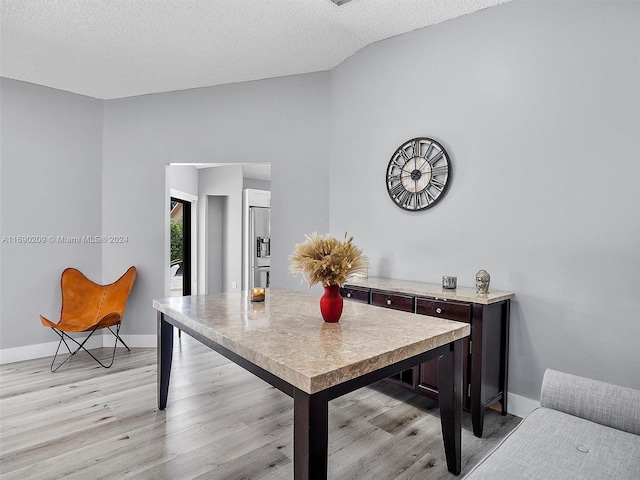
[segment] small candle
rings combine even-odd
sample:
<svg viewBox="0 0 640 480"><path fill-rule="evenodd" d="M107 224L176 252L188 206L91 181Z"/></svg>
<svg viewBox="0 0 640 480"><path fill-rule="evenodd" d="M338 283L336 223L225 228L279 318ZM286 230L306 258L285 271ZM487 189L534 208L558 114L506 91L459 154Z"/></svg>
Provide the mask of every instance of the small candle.
<svg viewBox="0 0 640 480"><path fill-rule="evenodd" d="M260 287L256 287L251 290L251 301L253 302L257 302L264 301L265 297L265 288Z"/></svg>

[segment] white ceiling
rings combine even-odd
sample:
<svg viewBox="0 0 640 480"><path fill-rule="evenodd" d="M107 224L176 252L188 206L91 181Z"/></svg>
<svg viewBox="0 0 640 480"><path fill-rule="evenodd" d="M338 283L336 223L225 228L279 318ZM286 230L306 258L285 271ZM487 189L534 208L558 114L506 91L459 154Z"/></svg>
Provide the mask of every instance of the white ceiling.
<svg viewBox="0 0 640 480"><path fill-rule="evenodd" d="M502 3L509 0L353 0L340 7L326 0L0 0L0 75L102 99L109 99L319 71L330 70L363 47L377 41Z"/></svg>

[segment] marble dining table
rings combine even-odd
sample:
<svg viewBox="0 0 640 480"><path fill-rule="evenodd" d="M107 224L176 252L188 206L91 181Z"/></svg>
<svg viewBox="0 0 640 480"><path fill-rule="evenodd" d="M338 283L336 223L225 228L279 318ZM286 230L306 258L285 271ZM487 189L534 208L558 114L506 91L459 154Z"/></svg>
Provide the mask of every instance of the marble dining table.
<svg viewBox="0 0 640 480"><path fill-rule="evenodd" d="M439 405L447 469L457 475L461 468L461 435L462 339L470 334L470 324L414 314L352 302L345 302L342 315L338 323L324 323L319 310L319 296L313 293L276 288L269 288L264 302L252 302L247 292L234 292L159 299L152 301L157 313L158 341L158 406L162 411L167 407L175 327L292 397L294 407L293 436L294 440L293 467L295 480L326 479L328 464L328 402L335 398L426 361L439 357L440 391Z"/></svg>

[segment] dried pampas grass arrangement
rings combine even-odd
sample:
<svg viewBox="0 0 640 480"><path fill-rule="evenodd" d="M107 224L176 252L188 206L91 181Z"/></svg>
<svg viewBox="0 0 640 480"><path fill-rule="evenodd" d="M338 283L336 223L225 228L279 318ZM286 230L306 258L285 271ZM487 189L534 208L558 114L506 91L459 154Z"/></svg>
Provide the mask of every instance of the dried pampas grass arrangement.
<svg viewBox="0 0 640 480"><path fill-rule="evenodd" d="M307 236L304 242L295 245L293 253L290 257L291 264L290 269L291 273L302 276L308 283L310 287L320 282L323 286L336 285L343 285L349 277L359 274L366 275L368 266L368 261L362 250L353 244L353 236L347 239L346 232L344 242L331 235L320 236L316 233Z"/></svg>

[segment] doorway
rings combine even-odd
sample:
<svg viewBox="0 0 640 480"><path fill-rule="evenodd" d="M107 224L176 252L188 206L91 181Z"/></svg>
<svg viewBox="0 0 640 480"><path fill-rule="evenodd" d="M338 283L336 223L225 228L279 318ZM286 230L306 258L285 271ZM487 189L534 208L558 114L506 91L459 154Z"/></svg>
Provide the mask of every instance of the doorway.
<svg viewBox="0 0 640 480"><path fill-rule="evenodd" d="M187 296L191 294L191 202L174 197L170 198L170 296Z"/></svg>

